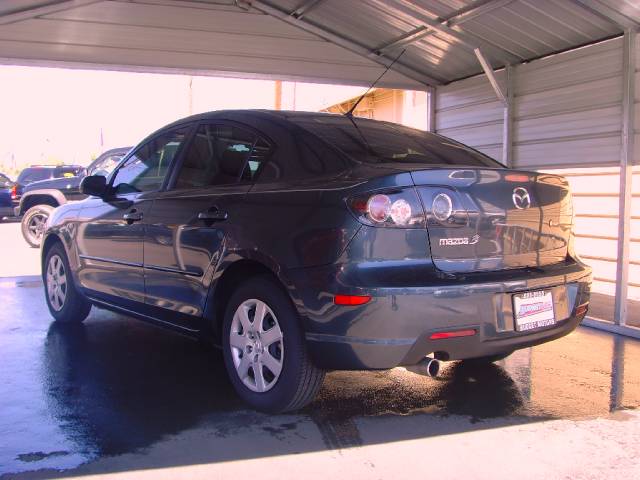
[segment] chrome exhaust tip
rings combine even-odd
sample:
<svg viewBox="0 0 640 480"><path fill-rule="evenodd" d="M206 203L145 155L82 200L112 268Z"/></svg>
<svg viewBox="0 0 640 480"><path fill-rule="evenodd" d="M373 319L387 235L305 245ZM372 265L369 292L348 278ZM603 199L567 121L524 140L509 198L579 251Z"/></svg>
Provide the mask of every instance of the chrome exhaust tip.
<svg viewBox="0 0 640 480"><path fill-rule="evenodd" d="M434 358L427 356L418 363L419 364L404 367L409 371L421 375L431 377L436 377L440 370L440 361Z"/></svg>

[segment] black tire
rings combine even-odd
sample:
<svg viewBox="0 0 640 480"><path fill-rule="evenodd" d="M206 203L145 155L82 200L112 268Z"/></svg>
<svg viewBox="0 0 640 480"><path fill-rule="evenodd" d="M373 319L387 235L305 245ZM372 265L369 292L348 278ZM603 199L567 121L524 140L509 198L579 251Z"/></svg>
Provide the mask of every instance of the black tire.
<svg viewBox="0 0 640 480"><path fill-rule="evenodd" d="M28 209L23 217L21 223L21 229L23 237L30 246L34 248L40 248L41 243L44 232L44 227L49 216L54 209L54 207L47 205L37 205Z"/></svg>
<svg viewBox="0 0 640 480"><path fill-rule="evenodd" d="M325 372L314 365L308 355L298 315L289 297L280 285L270 276L264 275L251 278L241 285L231 297L225 312L222 338L224 362L231 381L238 395L248 404L257 410L270 413L278 413L297 410L303 407L313 400L323 382ZM268 391L256 392L246 386L236 368L230 342L231 330L235 312L243 304L254 299L265 303L276 317L282 336L280 353L282 365L281 371L273 386ZM251 372L255 372L252 365Z"/></svg>
<svg viewBox="0 0 640 480"><path fill-rule="evenodd" d="M47 252L43 266L42 273L45 292L45 297L48 308L55 321L64 324L78 324L84 321L88 315L91 309L91 304L77 289L74 283L66 253L63 247L60 243L55 243ZM50 272L49 268L55 256L62 263L61 267L65 277L65 283L58 282L61 291L64 295L64 299L60 302L60 297L53 293L52 283L49 277Z"/></svg>
<svg viewBox="0 0 640 480"><path fill-rule="evenodd" d="M462 360L462 363L469 365L481 365L486 364L493 363L497 361L505 359L513 353L513 350L505 353L488 356L468 359Z"/></svg>

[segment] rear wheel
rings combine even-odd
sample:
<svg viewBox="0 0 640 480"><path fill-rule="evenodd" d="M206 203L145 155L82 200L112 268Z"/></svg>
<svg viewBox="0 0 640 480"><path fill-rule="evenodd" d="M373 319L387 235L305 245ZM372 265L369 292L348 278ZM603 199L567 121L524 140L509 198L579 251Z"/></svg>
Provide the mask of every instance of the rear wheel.
<svg viewBox="0 0 640 480"><path fill-rule="evenodd" d="M51 247L47 253L43 267L43 278L47 305L51 314L57 322L66 324L79 323L85 320L91 309L91 305L76 289L71 273L65 251L61 244L57 243Z"/></svg>
<svg viewBox="0 0 640 480"><path fill-rule="evenodd" d="M232 296L226 309L223 328L223 350L225 365L234 388L243 400L258 410L275 413L300 409L312 400L320 388L324 377L324 372L313 365L308 355L297 313L287 295L275 281L267 276L260 276L249 280L240 286Z"/></svg>
<svg viewBox="0 0 640 480"><path fill-rule="evenodd" d="M24 238L31 247L35 248L39 248L41 243L47 221L54 207L47 205L36 205L28 210L23 217L21 224L22 233Z"/></svg>

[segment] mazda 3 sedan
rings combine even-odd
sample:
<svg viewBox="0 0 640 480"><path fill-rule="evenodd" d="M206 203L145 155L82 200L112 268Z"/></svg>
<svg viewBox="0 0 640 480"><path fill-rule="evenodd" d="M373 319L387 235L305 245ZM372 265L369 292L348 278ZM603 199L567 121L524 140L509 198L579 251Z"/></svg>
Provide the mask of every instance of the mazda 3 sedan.
<svg viewBox="0 0 640 480"><path fill-rule="evenodd" d="M222 348L225 365L238 395L256 409L273 412L299 409L315 397L327 370L413 368L443 360L492 362L520 349L555 339L572 331L587 312L592 272L574 253L572 241L573 213L569 186L561 176L508 169L485 155L446 137L389 123L328 114L264 111L220 111L185 118L155 132L128 153L109 177L87 176L81 186L88 199L59 207L51 214L42 244L42 264L48 308L57 322L83 322L93 305L213 341Z"/></svg>

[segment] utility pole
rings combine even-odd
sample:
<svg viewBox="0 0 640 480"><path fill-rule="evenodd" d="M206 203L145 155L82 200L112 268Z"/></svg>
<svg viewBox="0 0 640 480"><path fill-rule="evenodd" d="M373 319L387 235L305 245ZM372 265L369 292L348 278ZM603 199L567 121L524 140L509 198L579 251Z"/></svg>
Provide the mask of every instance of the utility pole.
<svg viewBox="0 0 640 480"><path fill-rule="evenodd" d="M282 81L276 79L275 84L275 95L274 106L275 110L281 110L282 108Z"/></svg>

